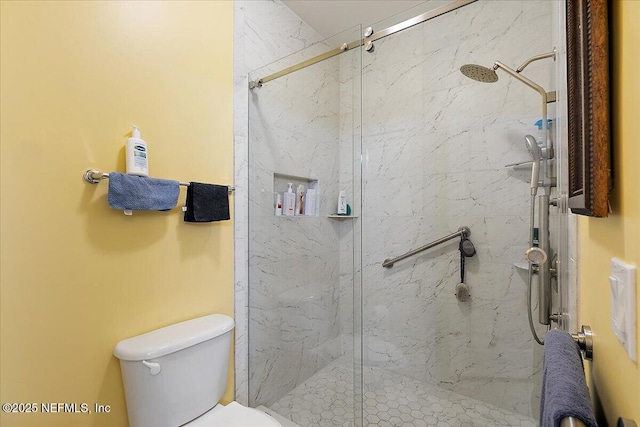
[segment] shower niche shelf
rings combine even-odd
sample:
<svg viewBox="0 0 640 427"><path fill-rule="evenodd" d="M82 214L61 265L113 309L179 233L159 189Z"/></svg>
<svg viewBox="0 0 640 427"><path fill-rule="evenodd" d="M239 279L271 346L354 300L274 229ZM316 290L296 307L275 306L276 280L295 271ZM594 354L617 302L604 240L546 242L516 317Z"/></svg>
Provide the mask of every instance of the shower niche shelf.
<svg viewBox="0 0 640 427"><path fill-rule="evenodd" d="M312 203L310 212L306 205L305 208L305 215L301 214L292 216L287 216L283 213L282 217L286 218L303 217L319 217L320 191L319 180L313 178L277 173L274 172L273 176L274 202L274 208L277 194L280 194L284 205L284 195L288 190L288 185L290 182L294 193L297 193L298 186L302 185L304 189L303 192L305 199L304 204ZM306 200L308 197L307 190L315 190L315 195L313 200Z"/></svg>
<svg viewBox="0 0 640 427"><path fill-rule="evenodd" d="M359 217L356 215L346 215L330 214L332 215L328 215L327 218L340 220L357 218Z"/></svg>

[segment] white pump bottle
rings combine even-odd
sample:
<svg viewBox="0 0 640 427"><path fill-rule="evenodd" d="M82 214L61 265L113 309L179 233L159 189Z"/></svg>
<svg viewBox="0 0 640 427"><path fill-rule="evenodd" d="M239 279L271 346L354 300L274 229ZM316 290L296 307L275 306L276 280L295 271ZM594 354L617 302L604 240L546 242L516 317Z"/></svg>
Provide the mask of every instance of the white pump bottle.
<svg viewBox="0 0 640 427"><path fill-rule="evenodd" d="M284 193L283 214L286 216L294 216L295 210L295 205L296 195L293 191L292 187L293 183L288 183L288 191Z"/></svg>
<svg viewBox="0 0 640 427"><path fill-rule="evenodd" d="M148 163L148 154L146 142L140 138L140 130L135 126L133 126L132 135L126 142L126 173L129 174L141 176L149 176Z"/></svg>

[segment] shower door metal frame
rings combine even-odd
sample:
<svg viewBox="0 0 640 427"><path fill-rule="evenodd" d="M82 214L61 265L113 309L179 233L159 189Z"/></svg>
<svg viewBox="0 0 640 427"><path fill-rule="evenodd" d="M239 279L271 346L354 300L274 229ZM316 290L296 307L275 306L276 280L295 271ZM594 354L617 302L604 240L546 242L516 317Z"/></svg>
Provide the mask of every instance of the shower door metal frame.
<svg viewBox="0 0 640 427"><path fill-rule="evenodd" d="M259 88L266 83L317 63L341 54L351 49L372 43L374 41L388 36L422 23L477 1L478 0L454 0L449 3L391 26L387 28L374 33L372 30L367 32L368 35L361 39L353 41L349 43L344 43L339 47L312 58L259 79L249 82L249 89Z"/></svg>

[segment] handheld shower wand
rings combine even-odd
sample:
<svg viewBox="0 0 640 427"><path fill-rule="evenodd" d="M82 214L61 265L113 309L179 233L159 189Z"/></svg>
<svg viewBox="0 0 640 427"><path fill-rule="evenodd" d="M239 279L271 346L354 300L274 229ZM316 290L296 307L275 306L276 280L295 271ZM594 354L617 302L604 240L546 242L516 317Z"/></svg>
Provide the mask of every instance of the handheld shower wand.
<svg viewBox="0 0 640 427"><path fill-rule="evenodd" d="M541 150L536 141L534 137L530 135L525 135L525 143L529 152L532 157L532 164L531 187L531 195L535 196L537 193L539 182L540 163L542 158Z"/></svg>
<svg viewBox="0 0 640 427"><path fill-rule="evenodd" d="M552 140L549 137L548 127L544 126L547 122L547 104L550 99L549 95L544 88L521 74L524 69L532 62L547 58L555 58L556 53L555 49L550 52L530 58L515 70L498 61L490 69L473 63L464 65L459 69L465 76L474 80L486 83L493 83L498 81L496 70L500 69L539 93L542 99L542 121L543 125L542 144L544 148L539 147L534 137L530 135L525 136L525 143L532 157L530 229L529 241L530 249L526 251L526 256L530 263L529 270L529 283L527 296L528 314L529 325L534 339L541 345L545 342L539 338L533 325L531 299L534 271L538 278L539 302L538 319L540 324L550 325L551 292L550 281L550 269L547 255L550 251L549 238L549 193L546 187L553 181L545 161L555 158ZM535 203L540 182L540 169L542 160L545 160L543 183L545 190L539 198L539 247L534 246Z"/></svg>
<svg viewBox="0 0 640 427"><path fill-rule="evenodd" d="M537 191L539 186L540 166L542 158L542 151L534 137L527 134L524 138L526 146L532 157L531 194L530 227L530 248L525 252L526 257L530 264L528 281L529 283L527 296L528 318L530 329L534 338L539 344L543 345L544 341L538 337L533 324L531 302L534 268L538 275L539 299L539 321L544 324L548 324L548 316L549 294L546 285L548 274L547 253L549 251L547 234L548 232L548 206L544 205L546 199L548 203L548 196L545 195L541 196L539 229L542 234L539 238L541 243L539 247L534 246L535 203ZM546 216L544 211L546 206Z"/></svg>

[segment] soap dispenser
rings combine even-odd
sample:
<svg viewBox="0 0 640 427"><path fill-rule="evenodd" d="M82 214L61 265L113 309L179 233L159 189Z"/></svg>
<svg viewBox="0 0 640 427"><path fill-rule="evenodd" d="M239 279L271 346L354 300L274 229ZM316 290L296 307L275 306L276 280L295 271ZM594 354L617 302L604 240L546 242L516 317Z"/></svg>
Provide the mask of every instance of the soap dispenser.
<svg viewBox="0 0 640 427"><path fill-rule="evenodd" d="M135 126L133 126L132 135L126 142L126 173L129 174L141 176L149 176L148 165L148 154L146 142L140 138L140 130Z"/></svg>
<svg viewBox="0 0 640 427"><path fill-rule="evenodd" d="M294 216L295 213L296 195L293 191L292 187L293 183L288 183L288 191L284 193L284 197L283 212L285 216Z"/></svg>

